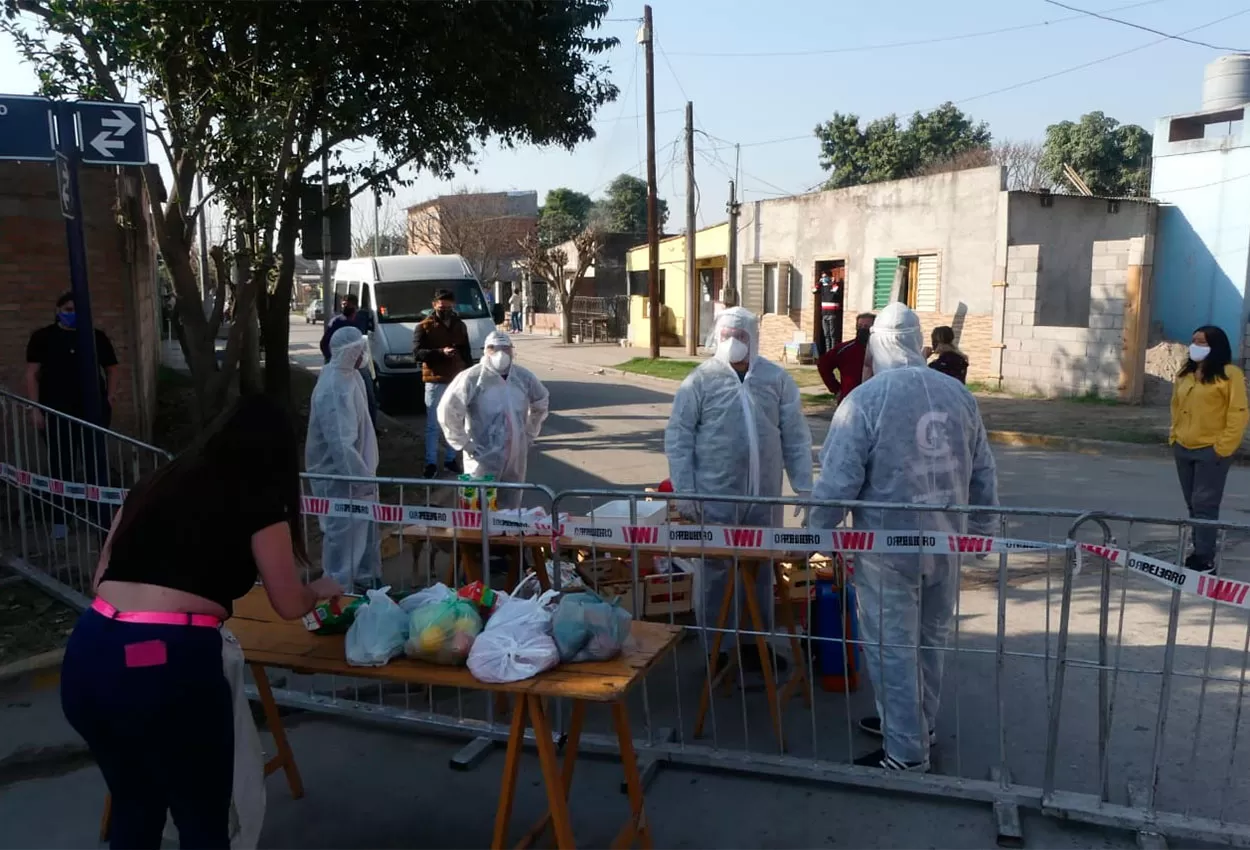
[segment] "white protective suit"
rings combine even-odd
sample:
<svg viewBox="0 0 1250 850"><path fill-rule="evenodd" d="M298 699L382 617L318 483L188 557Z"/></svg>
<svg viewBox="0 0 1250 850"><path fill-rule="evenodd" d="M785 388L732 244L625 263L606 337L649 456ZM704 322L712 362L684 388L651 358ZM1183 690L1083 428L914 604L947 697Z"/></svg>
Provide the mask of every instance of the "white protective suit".
<svg viewBox="0 0 1250 850"><path fill-rule="evenodd" d="M704 362L685 379L676 394L665 434L665 448L671 482L676 493L745 496L781 496L783 468L795 493L805 496L812 488L812 439L797 385L784 369L759 355L758 319L749 311L736 306L725 310L717 317L709 342L714 349L725 329L736 329L748 336L749 366L743 378L728 363L716 358ZM707 524L781 527L784 521L784 506L712 501L679 505L684 515ZM696 618L701 626L713 626L728 584L732 561L706 559L695 575ZM772 629L773 570L759 569L755 589L768 625ZM736 629L745 604L739 592L737 609L728 627Z"/></svg>
<svg viewBox="0 0 1250 850"><path fill-rule="evenodd" d="M480 362L457 375L444 394L437 411L438 420L448 444L457 451L464 451L464 473L477 477L492 475L499 482L525 482L528 454L548 415L549 395L547 389L530 370L512 363L506 368L506 374L496 370L485 355ZM520 508L523 490L500 488L498 492L498 504L501 509ZM508 335L494 330L486 339L484 348L512 352L512 341Z"/></svg>
<svg viewBox="0 0 1250 850"><path fill-rule="evenodd" d="M918 316L903 304L891 303L877 316L869 342L874 377L857 387L838 406L821 453L821 470L812 495L814 499L942 505L998 505L995 464L975 399L962 383L926 366L920 350L924 342ZM957 556L933 554L857 555L855 581L865 660L884 727L886 753L901 762L928 764L929 731L935 729L945 652L929 650L918 659L916 646L945 647L953 624L959 585ZM971 524L975 534L991 531L993 514L966 515L957 513L855 508L852 512L855 527L876 530L922 530L963 534ZM813 507L809 523L814 528L833 528L844 518L842 509Z"/></svg>
<svg viewBox="0 0 1250 850"><path fill-rule="evenodd" d="M334 332L329 344L331 358L318 377L311 399L305 455L306 472L313 475L330 475L375 478L379 460L376 435L371 422L364 383L359 371L361 360L367 355L367 341L355 326L345 326ZM323 534L322 569L345 589L374 587L381 576L380 546L376 525L370 520L336 516L320 516L319 523ZM340 482L314 478L310 482L313 496L376 502L378 496L377 484Z"/></svg>

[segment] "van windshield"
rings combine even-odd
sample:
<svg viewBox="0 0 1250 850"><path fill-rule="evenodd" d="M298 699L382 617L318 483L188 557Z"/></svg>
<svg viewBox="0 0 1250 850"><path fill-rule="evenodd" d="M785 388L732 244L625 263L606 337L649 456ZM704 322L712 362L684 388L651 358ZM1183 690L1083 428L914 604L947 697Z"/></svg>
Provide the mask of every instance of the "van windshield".
<svg viewBox="0 0 1250 850"><path fill-rule="evenodd" d="M447 289L455 294L457 315L463 319L485 318L491 316L477 280L463 279L378 282L374 286L376 297L376 318L379 323L419 322L432 312L434 295L439 289Z"/></svg>

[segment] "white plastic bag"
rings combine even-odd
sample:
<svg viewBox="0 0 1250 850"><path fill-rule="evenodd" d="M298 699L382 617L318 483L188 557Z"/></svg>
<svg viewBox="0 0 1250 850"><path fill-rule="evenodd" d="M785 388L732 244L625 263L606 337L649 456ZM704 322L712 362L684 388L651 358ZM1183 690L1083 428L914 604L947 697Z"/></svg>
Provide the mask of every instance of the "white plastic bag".
<svg viewBox="0 0 1250 850"><path fill-rule="evenodd" d="M408 615L414 610L425 605L445 601L455 597L455 593L446 585L440 582L423 589L400 600L398 606Z"/></svg>
<svg viewBox="0 0 1250 850"><path fill-rule="evenodd" d="M470 672L480 681L490 683L508 683L530 678L559 664L559 653L552 635L551 624L553 601L558 594L550 591L535 599L509 599L493 612L485 628L474 642L467 661Z"/></svg>
<svg viewBox="0 0 1250 850"><path fill-rule="evenodd" d="M346 661L354 666L382 666L402 653L408 630L408 617L400 606L386 594L390 587L367 590L367 601L357 609L355 618L346 635Z"/></svg>
<svg viewBox="0 0 1250 850"><path fill-rule="evenodd" d="M223 648L223 674L231 686L233 704L234 752L232 798L229 816L229 837L231 850L255 850L258 845L266 808L265 775L265 759L260 740L245 691L244 673L246 666L243 651L233 634L223 627L221 631ZM168 842L178 846L179 836L171 816L167 815L163 838Z"/></svg>

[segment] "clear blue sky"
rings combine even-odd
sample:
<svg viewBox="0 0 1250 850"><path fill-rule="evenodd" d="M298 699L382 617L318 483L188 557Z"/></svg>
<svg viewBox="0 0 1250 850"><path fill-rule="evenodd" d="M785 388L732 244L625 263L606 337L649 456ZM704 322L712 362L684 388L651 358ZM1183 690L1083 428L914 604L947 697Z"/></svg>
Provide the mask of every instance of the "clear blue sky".
<svg viewBox="0 0 1250 850"><path fill-rule="evenodd" d="M724 142L697 137L696 173L700 192L700 225L722 220L734 142L742 143L743 195L748 199L807 191L822 180L812 128L836 111L856 113L866 120L892 112L905 116L951 100L976 119L988 121L995 138L1040 139L1048 124L1097 110L1152 131L1156 117L1200 108L1203 65L1226 51L1159 39L1158 35L1071 12L1038 0L959 0L943 3L921 0L851 3L841 0L655 0L657 144L661 195L670 202L670 230L684 224L684 151L680 145L685 101L694 101L697 128ZM401 206L462 186L485 189L536 189L541 199L548 189L564 185L596 195L619 172L644 175L643 61L634 36L642 4L616 2L604 30L623 42L609 57L622 97L602 110L596 125L598 137L570 153L555 149L483 150L475 173L467 168L451 185L425 177L398 195ZM1110 14L1174 35L1246 9L1248 13L1186 35L1222 47L1250 49L1250 5L1229 0L1132 2L1128 0L1071 0L1070 5ZM17 63L10 44L0 40L0 86L14 94L34 91L34 74ZM772 145L754 143L802 136ZM990 30L997 34L958 38Z"/></svg>

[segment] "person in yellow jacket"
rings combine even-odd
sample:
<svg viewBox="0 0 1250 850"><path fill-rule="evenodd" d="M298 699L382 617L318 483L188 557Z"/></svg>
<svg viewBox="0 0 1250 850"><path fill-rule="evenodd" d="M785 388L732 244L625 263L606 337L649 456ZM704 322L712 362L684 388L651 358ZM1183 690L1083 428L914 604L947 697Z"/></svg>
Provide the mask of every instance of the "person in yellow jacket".
<svg viewBox="0 0 1250 850"><path fill-rule="evenodd" d="M1178 474L1190 519L1217 520L1232 456L1241 443L1250 418L1244 373L1233 364L1229 338L1220 327L1204 326L1194 332L1187 362L1176 378L1171 403L1171 423L1169 442L1173 447ZM1214 574L1217 531L1211 528L1193 527L1193 551L1185 561L1185 567Z"/></svg>

